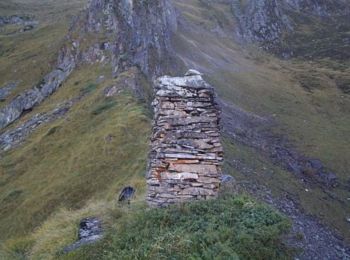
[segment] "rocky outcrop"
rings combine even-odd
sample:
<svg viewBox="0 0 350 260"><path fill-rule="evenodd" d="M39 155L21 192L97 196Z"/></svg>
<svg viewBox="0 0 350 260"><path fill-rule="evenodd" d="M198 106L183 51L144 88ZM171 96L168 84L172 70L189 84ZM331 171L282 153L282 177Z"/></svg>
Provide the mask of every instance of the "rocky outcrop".
<svg viewBox="0 0 350 260"><path fill-rule="evenodd" d="M170 204L192 200L216 198L221 180L221 166L223 159L223 149L220 142L219 119L219 110L216 102L213 88L206 83L198 72L191 70L183 77L171 77L165 76L158 79L155 84L154 117L154 123L151 144L149 171L147 178L148 188L147 200L150 206L165 206Z"/></svg>
<svg viewBox="0 0 350 260"><path fill-rule="evenodd" d="M82 94L77 97L63 103L59 105L54 109L48 112L35 114L35 115L23 123L16 127L8 130L0 134L0 150L6 151L20 144L36 129L41 125L45 123L52 122L58 119L63 117L71 108L74 104L81 100L86 94ZM52 134L49 131L48 135Z"/></svg>
<svg viewBox="0 0 350 260"><path fill-rule="evenodd" d="M103 232L101 220L95 217L90 217L82 220L81 221L79 227L78 237L78 241L69 246L68 245L65 249L64 247L63 253L68 253L77 249L83 246L95 243L103 238Z"/></svg>
<svg viewBox="0 0 350 260"><path fill-rule="evenodd" d="M0 129L4 128L20 117L24 112L30 110L58 89L77 65L94 63L111 64L115 75L136 65L150 79L167 71L171 63L172 55L170 40L171 33L176 27L176 19L174 10L168 0L143 1L129 0L92 0L87 7L74 21L66 38L66 42L59 52L56 68L48 74L44 78L38 85L14 98L7 106L0 110Z"/></svg>
<svg viewBox="0 0 350 260"><path fill-rule="evenodd" d="M158 75L165 73L170 62L172 51L170 40L171 34L176 28L176 19L175 12L169 0L142 1L130 0L91 0L88 8L74 21L71 28L69 38L69 43L72 47L77 61L91 63L98 62L102 63L106 62L111 64L115 74L125 71L128 67L136 66L140 68L143 73L151 78Z"/></svg>
<svg viewBox="0 0 350 260"><path fill-rule="evenodd" d="M8 83L1 87L0 88L0 101L5 101L6 99L13 91L19 84L19 81L16 81Z"/></svg>
<svg viewBox="0 0 350 260"><path fill-rule="evenodd" d="M39 23L39 22L33 19L35 18L29 15L13 15L11 16L0 16L0 28L7 25L15 25L20 26L20 30L19 28L18 32L23 32L31 30L35 28Z"/></svg>
<svg viewBox="0 0 350 260"><path fill-rule="evenodd" d="M274 52L281 52L283 37L293 32L296 27L304 23L306 24L311 23L310 17L320 19L337 20L337 18L350 15L350 4L344 0L286 0L251 0L245 1L235 0L231 0L231 5L232 11L237 21L238 27L236 31L238 37L245 42L257 43L267 50Z"/></svg>
<svg viewBox="0 0 350 260"><path fill-rule="evenodd" d="M10 103L0 110L0 129L4 128L13 122L17 119L26 111L30 111L35 105L39 104L58 89L66 78L70 75L75 66L74 62L70 62L69 64L65 64L65 57L59 64L57 68L45 76L43 80L39 84L33 88L24 92L18 96L13 99Z"/></svg>

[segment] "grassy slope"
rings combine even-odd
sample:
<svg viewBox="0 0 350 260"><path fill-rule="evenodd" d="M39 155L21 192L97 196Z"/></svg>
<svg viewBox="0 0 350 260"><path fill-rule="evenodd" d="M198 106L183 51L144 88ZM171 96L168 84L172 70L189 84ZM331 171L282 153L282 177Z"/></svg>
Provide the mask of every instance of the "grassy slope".
<svg viewBox="0 0 350 260"><path fill-rule="evenodd" d="M77 224L81 218L93 215L101 216L108 226L119 227L126 222L134 223L133 214L143 210L142 196L144 189L143 175L145 170L150 123L145 114L145 109L127 92L112 100L106 100L101 93L102 88L113 83L109 76L109 68L85 67L75 72L61 89L45 102L21 119L23 121L38 112L51 110L60 102L76 96L100 75L105 74L108 78L71 110L66 118L39 128L22 147L6 154L0 161L0 239L11 254L10 259L29 255L33 258L49 259L65 246L75 240ZM295 76L309 66L298 62L291 72L291 63L284 63L260 53L244 51L227 39L208 33L199 32L188 34L181 31L175 44L181 49L180 53L208 74L208 78L217 88L220 95L250 111L265 115L275 114L284 127L280 131L286 132L306 154L321 158L344 179L348 178L345 171L348 166L346 156L350 142L345 132L349 127L348 110L350 100L328 84L312 93L301 88ZM0 83L19 78L24 81L18 90L29 87L40 79L54 59L59 43L67 29L67 19L55 20L68 10L73 13L79 1L71 1L66 4L50 1L47 6L32 9L45 21L40 28L28 33L10 37L1 36L0 48L10 49L0 60ZM300 196L305 189L287 173L270 164L250 149L231 144L226 141L226 154L229 159L242 159L256 171L248 178L268 186L277 194L285 190L299 198L307 212L323 215L326 221L345 230L344 216L347 212L346 206L321 199L324 194L319 189L306 196ZM228 10L225 5L219 5L214 12L198 8L198 1L177 1L183 10L188 10L185 16L205 28L212 28L217 19L222 19L221 23L233 25L232 21L224 16ZM129 209L115 207L115 199L121 187L129 183L137 187L139 196L136 203ZM82 251L71 257L77 260L82 252L92 255L117 250L120 245L118 241L112 245L105 239L100 245L88 252ZM226 165L226 172L235 174L240 181L247 178ZM33 62L31 55L35 55L42 67L32 66ZM165 230L154 229L160 233L159 240L166 238ZM114 228L107 238L117 239ZM16 5L27 12L27 5ZM52 16L52 10L57 10L57 16ZM153 216L145 214L140 220ZM342 199L349 194L341 194ZM11 45L18 46L11 50ZM36 0L35 4L42 3Z"/></svg>
<svg viewBox="0 0 350 260"><path fill-rule="evenodd" d="M150 127L150 119L144 114L148 111L127 92L123 92L114 98L104 98L102 92L103 87L114 83L108 78L94 89L68 113L66 117L53 123L39 128L22 147L6 153L1 160L0 165L1 173L0 177L1 223L0 240L19 237L18 241L38 227L53 213L63 209L74 210L71 215L67 214L67 219L72 219L76 216L82 217L86 214L92 214L91 210L84 211L84 207L95 208L91 200L105 201L105 204L115 201L121 188L126 185L134 185L141 197L144 190L144 177ZM105 72L96 68L86 67L76 71L59 91L37 108L35 112L39 111L63 100L68 96L75 95L95 81L98 75ZM101 207L97 207L94 213L102 212ZM5 244L9 244L18 244L12 240ZM70 222L71 226L75 226L75 222Z"/></svg>
<svg viewBox="0 0 350 260"><path fill-rule="evenodd" d="M162 216L161 212L149 212L142 216L144 209L143 197L145 186L144 177L150 127L149 113L144 105L135 100L130 93L124 91L116 98L104 98L102 92L105 86L116 85L123 87L123 81L129 72L119 79L110 79L110 68L91 67L87 66L76 70L58 92L9 127L17 126L37 113L52 110L60 103L78 96L83 91L89 90L87 95L69 111L64 118L38 128L23 145L2 155L0 162L0 250L0 259L51 259L65 246L75 241L78 223L82 218L93 215L101 217L105 223L105 227L111 227L108 237L113 239L114 227L127 223L135 228L132 223L140 219L144 221L153 216ZM1 35L0 84L19 78L22 83L12 96L38 82L41 76L48 72L65 33L69 16L79 10L83 1L59 2L34 0L30 2L9 2L1 8L2 14L30 13L35 15L40 21L40 27L27 33L10 36ZM250 239L267 239L272 247L270 253L285 253L276 240L285 229L286 221L268 209L244 199L241 206L231 206L237 215L247 209L263 213L262 218L253 222L252 232L265 227L266 235L242 233L242 243L246 245L251 243ZM133 185L137 190L136 202L129 208L116 206L116 198L121 188L126 185ZM92 249L88 254L102 254L108 250L116 250L117 244L110 247L107 238L100 247ZM172 226L159 231L159 239L163 239L172 229L174 233L181 231ZM220 210L229 214L227 202L222 202ZM101 84L96 84L96 80L102 74L107 78ZM276 216L276 223L265 223L264 219ZM190 215L186 225L191 224L194 212L189 209ZM155 228L161 220L156 218L152 228ZM211 236L210 241L224 243ZM187 233L185 228L177 236ZM72 258L79 258L80 251L77 256L72 254ZM133 234L138 236L139 227ZM135 214L139 215L137 219L131 216ZM153 235L152 229L146 231ZM179 254L185 253L179 250Z"/></svg>
<svg viewBox="0 0 350 260"><path fill-rule="evenodd" d="M50 1L38 0L8 0L0 2L0 15L18 15L23 14L34 15L35 19L39 21L38 27L31 31L10 35L0 32L0 86L12 81L20 81L20 85L7 100L0 105L1 108L9 100L25 89L27 89L38 83L41 77L50 71L50 69L56 60L58 51L68 30L69 22L74 15L81 10L87 1L85 0L76 0L70 1L66 0L60 1L48 0Z"/></svg>
<svg viewBox="0 0 350 260"><path fill-rule="evenodd" d="M63 259L289 259L292 252L287 249L281 241L281 235L288 230L289 224L287 220L267 207L260 204L248 198L225 196L215 201L198 202L165 209L155 209L143 211L134 211L132 216L125 216L125 212L118 215L114 220L114 225L104 240L94 246L82 249L65 256Z"/></svg>
<svg viewBox="0 0 350 260"><path fill-rule="evenodd" d="M350 119L349 115L350 101L350 96L343 93L335 84L336 79L350 74L349 70L337 62L329 60L322 60L318 62L305 62L301 60L282 61L247 46L243 49L233 42L229 37L225 36L231 32L235 22L230 19L229 8L223 4L215 4L210 7L210 13L202 1L194 0L188 1L178 0L175 4L184 11L183 15L190 23L185 26L185 30L179 31L175 43L179 54L189 66L197 68L206 73L208 81L215 87L222 98L260 116L274 117L280 125L274 131L287 136L299 150L308 156L321 159L325 165L335 172L339 178L341 183L345 184L350 178L348 171L350 167L348 157L350 153ZM261 166L256 169L256 174L245 178L252 182L256 181L267 186L279 194L287 190L300 202L306 212L314 214L341 232L343 236L349 238L348 225L345 218L350 215L349 199L350 193L343 189L333 189L330 197L320 189L315 187L308 195L301 191L306 189L302 184L294 181L294 176L278 169L279 175L271 176L271 172L276 172L276 168L253 151L245 152L245 147L235 147L235 154L227 150L226 159L244 160L254 168L257 161ZM216 17L227 21L222 28L218 30ZM268 172L262 169L268 164ZM306 90L305 85L311 88Z"/></svg>

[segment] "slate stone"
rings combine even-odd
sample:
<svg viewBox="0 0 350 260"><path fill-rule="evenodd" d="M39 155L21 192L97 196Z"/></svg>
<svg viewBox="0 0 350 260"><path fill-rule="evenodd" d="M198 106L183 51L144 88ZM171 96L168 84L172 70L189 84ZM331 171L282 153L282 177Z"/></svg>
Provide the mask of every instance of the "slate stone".
<svg viewBox="0 0 350 260"><path fill-rule="evenodd" d="M125 201L130 201L133 197L136 191L133 187L127 186L129 187L125 187L120 194L119 197L118 201L120 202Z"/></svg>
<svg viewBox="0 0 350 260"><path fill-rule="evenodd" d="M155 81L155 98L153 103L154 113L153 131L151 139L151 147L149 169L147 176L148 191L147 200L150 206L164 207L170 204L194 200L214 198L218 195L218 191L221 181L221 167L223 159L223 150L220 140L220 130L219 126L220 116L220 109L216 102L215 95L213 88L203 80L201 73L194 70L189 70L184 77L174 77L164 76Z"/></svg>
<svg viewBox="0 0 350 260"><path fill-rule="evenodd" d="M93 244L94 243L100 240L103 236L103 232L101 220L95 217L90 217L82 220L81 221L79 225L78 240L78 241L68 246L63 249L63 253L68 253L78 249L79 248L85 245Z"/></svg>

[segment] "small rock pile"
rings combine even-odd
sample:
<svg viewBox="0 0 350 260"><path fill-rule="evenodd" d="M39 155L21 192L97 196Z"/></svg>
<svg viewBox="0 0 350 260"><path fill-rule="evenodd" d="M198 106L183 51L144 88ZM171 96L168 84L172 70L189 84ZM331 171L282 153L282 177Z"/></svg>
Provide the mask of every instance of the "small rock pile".
<svg viewBox="0 0 350 260"><path fill-rule="evenodd" d="M200 73L194 70L189 70L184 77L171 77L165 76L158 79L155 85L155 99L153 103L154 111L154 121L148 174L147 178L148 188L147 200L150 206L162 207L170 204L194 200L216 198L220 184L221 168L223 157L223 149L220 141L219 120L220 112L216 103L214 90L202 78Z"/></svg>

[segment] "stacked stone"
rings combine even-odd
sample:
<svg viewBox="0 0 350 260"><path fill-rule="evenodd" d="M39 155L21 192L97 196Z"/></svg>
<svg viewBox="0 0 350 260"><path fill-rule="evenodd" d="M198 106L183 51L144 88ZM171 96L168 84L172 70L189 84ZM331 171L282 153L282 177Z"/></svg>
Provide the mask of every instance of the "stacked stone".
<svg viewBox="0 0 350 260"><path fill-rule="evenodd" d="M147 178L148 188L147 200L150 206L162 207L170 204L194 200L216 198L220 184L221 168L223 157L223 149L220 141L219 120L220 112L217 105L213 88L204 81L200 73L191 69L184 77L171 77L165 76L158 79L155 85L155 99L153 103L154 111L154 121L148 174Z"/></svg>

